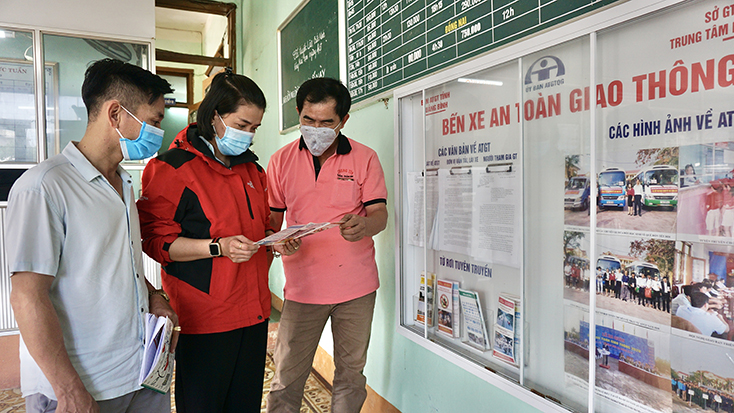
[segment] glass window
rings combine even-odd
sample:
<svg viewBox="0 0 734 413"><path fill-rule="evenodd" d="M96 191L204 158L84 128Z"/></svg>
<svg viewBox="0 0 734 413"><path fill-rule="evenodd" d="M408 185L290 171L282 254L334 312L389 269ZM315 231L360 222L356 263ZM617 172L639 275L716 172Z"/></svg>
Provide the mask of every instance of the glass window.
<svg viewBox="0 0 734 413"><path fill-rule="evenodd" d="M730 52L732 7L704 1L687 2L547 48L469 76L457 69L455 80L442 76L421 91L407 89L399 104L399 150L401 330L408 338L421 337L515 381L573 410L601 412L675 412L699 410L730 411L734 402L732 356L734 337L734 155L732 95L734 88L734 56ZM455 281L480 300L464 300L472 310L441 314L452 288L441 285L441 280ZM517 249L506 224L512 223L513 211L521 214L523 220L514 227L522 243ZM507 250L522 256L521 267L502 257ZM459 337L441 334L460 321ZM716 22L717 14L729 20L714 26L702 24L705 18ZM519 168L519 181L503 165L508 163ZM502 300L513 296L521 298L516 304ZM423 274L438 280L425 282ZM477 325L474 338L468 328Z"/></svg>
<svg viewBox="0 0 734 413"><path fill-rule="evenodd" d="M0 202L6 202L8 199L9 193L12 186L15 182L27 169L2 169L0 172Z"/></svg>
<svg viewBox="0 0 734 413"><path fill-rule="evenodd" d="M596 351L605 356L595 371L596 394L594 410L600 412L618 412L623 404L637 411L731 410L734 393L730 385L734 372L731 360L734 320L732 293L734 246L732 239L732 171L734 167L734 142L731 131L732 90L734 58L731 54L731 7L720 2L692 1L651 16L600 31L597 37L597 105L596 142L600 200L596 241L597 261L605 275L617 272L603 268L620 265L629 285L634 275L635 292L626 303L619 298L619 278L605 282L608 287L596 300ZM605 178L623 173L623 178Z"/></svg>
<svg viewBox="0 0 734 413"><path fill-rule="evenodd" d="M588 36L522 57L523 95L522 95L525 166L524 194L525 198L524 222L526 251L525 262L525 306L528 333L526 345L534 350L526 352L525 385L547 394L580 411L588 409L589 341L588 334L590 294L593 288L594 272L591 266L589 226L592 188L589 140L590 133L589 74L590 43ZM562 297L562 303L550 300L551 295L555 299ZM549 242L555 242L558 247L548 248ZM561 351L564 357L556 356Z"/></svg>
<svg viewBox="0 0 734 413"><path fill-rule="evenodd" d="M165 110L164 118L161 123L161 127L164 131L164 136L160 151L163 152L169 149L170 146L177 134L185 128L189 123L189 109L180 107L167 107Z"/></svg>
<svg viewBox="0 0 734 413"><path fill-rule="evenodd" d="M514 107L520 89L517 76L518 61L468 75L426 90L423 95L414 95L403 100L401 118L402 136L419 137L405 141L401 159L405 168L403 202L407 215L401 230L403 250L403 285L405 297L402 324L418 334L423 335L465 357L515 380L520 380L519 368L521 357L519 321L521 288L522 208L522 191L520 127ZM497 235L502 241L497 243L490 239L489 234Z"/></svg>
<svg viewBox="0 0 734 413"><path fill-rule="evenodd" d="M188 79L186 75L161 74L159 72L159 76L168 81L171 85L175 92L165 95L166 100L171 98L175 100L175 103L193 103L188 101L187 96L188 90L187 85Z"/></svg>
<svg viewBox="0 0 734 413"><path fill-rule="evenodd" d="M46 139L48 156L58 153L71 141L79 141L84 134L87 124L87 112L81 96L81 88L86 70L90 63L105 58L114 58L149 69L149 45L55 35L43 34L45 65L55 67L55 84L46 87L47 121Z"/></svg>
<svg viewBox="0 0 734 413"><path fill-rule="evenodd" d="M9 30L0 27L0 162L36 162L38 157L36 130L36 115L34 94L35 86L33 64L32 60L33 52L33 34L29 32Z"/></svg>

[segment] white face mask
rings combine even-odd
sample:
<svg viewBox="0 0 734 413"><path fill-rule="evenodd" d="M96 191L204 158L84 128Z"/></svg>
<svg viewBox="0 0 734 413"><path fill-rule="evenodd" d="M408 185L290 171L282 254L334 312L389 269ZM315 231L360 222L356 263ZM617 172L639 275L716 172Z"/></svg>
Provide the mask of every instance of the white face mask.
<svg viewBox="0 0 734 413"><path fill-rule="evenodd" d="M341 125L341 121L334 129L326 127L316 127L304 125L300 125L300 129L306 145L313 156L319 157L332 145L337 136L336 129Z"/></svg>

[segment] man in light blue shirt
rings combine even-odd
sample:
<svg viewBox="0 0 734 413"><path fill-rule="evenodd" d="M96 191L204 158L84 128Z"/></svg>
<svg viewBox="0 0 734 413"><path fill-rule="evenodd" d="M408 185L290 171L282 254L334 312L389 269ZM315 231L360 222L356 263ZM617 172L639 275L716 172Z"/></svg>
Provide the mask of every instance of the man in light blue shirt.
<svg viewBox="0 0 734 413"><path fill-rule="evenodd" d="M718 335L729 331L729 326L721 315L713 312L709 312L708 296L701 292L693 292L691 295L691 306L682 306L678 308L676 315L689 321L705 336L711 336L715 331Z"/></svg>
<svg viewBox="0 0 734 413"><path fill-rule="evenodd" d="M28 412L106 412L110 411L147 412L170 412L170 396L142 389L138 381L142 361L145 312L169 316L177 326L177 319L162 290L155 290L145 279L142 264L141 236L131 177L119 164L124 159L142 159L153 155L160 145L156 137L163 132L157 128L164 115L163 95L172 91L168 82L144 69L111 58L93 63L86 72L81 92L90 120L80 142L70 142L63 151L24 173L11 190L8 201L6 232L8 260L12 277L11 302L21 334L21 387Z"/></svg>

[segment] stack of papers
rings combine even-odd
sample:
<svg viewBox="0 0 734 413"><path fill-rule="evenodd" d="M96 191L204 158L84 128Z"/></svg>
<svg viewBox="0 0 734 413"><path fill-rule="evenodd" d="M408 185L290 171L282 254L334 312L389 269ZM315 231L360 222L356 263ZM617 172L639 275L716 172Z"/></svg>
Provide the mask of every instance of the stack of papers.
<svg viewBox="0 0 734 413"><path fill-rule="evenodd" d="M335 227L341 224L341 222L334 223L328 222L322 223L310 223L302 225L294 225L255 242L255 244L266 246L278 244L283 244L289 241L293 240L317 233L327 229Z"/></svg>
<svg viewBox="0 0 734 413"><path fill-rule="evenodd" d="M141 386L155 391L161 393L168 393L172 382L174 359L174 353L170 352L171 341L173 330L173 322L167 317L159 317L147 312L145 323L145 339L143 359L139 380Z"/></svg>

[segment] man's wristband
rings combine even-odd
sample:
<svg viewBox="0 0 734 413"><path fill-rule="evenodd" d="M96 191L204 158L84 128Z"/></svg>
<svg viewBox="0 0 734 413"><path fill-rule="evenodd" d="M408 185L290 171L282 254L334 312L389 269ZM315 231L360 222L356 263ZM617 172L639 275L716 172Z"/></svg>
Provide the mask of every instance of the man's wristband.
<svg viewBox="0 0 734 413"><path fill-rule="evenodd" d="M273 258L278 258L282 255L276 251L270 246L269 246L267 247L266 248L266 252L270 252L273 254Z"/></svg>
<svg viewBox="0 0 734 413"><path fill-rule="evenodd" d="M149 293L149 298L153 296L154 295L159 295L165 299L167 301L165 302L170 302L170 299L167 293L162 289L158 289L154 290L150 290Z"/></svg>

